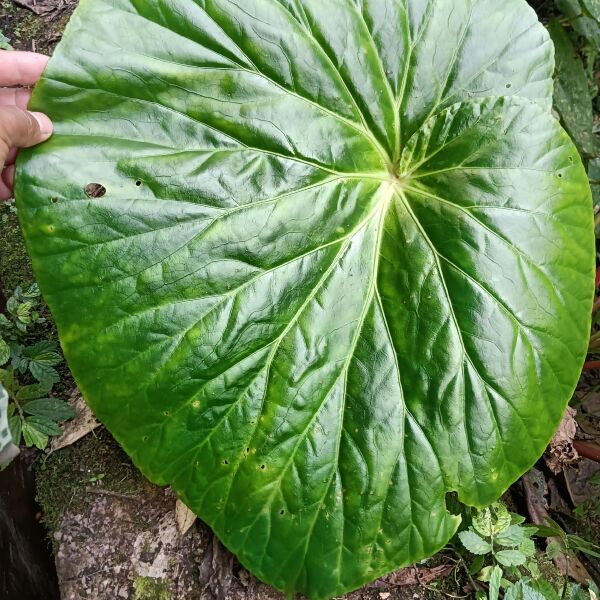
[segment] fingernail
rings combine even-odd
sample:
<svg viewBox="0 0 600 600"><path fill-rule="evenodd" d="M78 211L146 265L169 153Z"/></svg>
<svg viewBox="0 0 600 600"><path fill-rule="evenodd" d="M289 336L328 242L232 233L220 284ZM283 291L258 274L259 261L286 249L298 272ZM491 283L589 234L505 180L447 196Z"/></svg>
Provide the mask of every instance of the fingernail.
<svg viewBox="0 0 600 600"><path fill-rule="evenodd" d="M40 130L43 137L46 138L50 137L53 130L53 126L51 121L45 114L37 112L31 112L31 113L37 121L40 127Z"/></svg>

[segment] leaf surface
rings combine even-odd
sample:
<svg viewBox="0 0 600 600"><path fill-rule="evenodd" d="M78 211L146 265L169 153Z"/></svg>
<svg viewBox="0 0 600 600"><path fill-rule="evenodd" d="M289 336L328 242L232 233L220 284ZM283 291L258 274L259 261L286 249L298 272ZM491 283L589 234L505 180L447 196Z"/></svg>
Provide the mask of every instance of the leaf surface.
<svg viewBox="0 0 600 600"><path fill-rule="evenodd" d="M591 201L585 173L572 143L551 115L552 43L526 2L401 0L83 0L34 95L32 107L49 113L56 127L50 142L21 154L16 185L19 213L42 292L56 319L67 360L88 403L151 480L171 486L253 573L279 588L321 599L339 595L399 567L433 554L453 536L460 519L446 510L446 495L455 491L462 502L481 507L493 501L538 458L559 422L579 374L587 346L594 279L594 245Z"/></svg>

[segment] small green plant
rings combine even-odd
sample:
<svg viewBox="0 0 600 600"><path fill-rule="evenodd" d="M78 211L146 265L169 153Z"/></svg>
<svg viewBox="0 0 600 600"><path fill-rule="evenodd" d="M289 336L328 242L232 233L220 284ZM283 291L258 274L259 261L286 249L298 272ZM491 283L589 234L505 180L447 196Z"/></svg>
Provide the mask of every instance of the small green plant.
<svg viewBox="0 0 600 600"><path fill-rule="evenodd" d="M6 314L0 314L0 378L0 382L6 390L9 396L8 419L13 442L18 446L22 438L28 447L34 446L42 450L47 446L50 436L57 436L63 434L58 424L73 417L75 413L71 406L62 399L50 397L54 385L61 379L55 367L61 363L63 359L57 351L57 343L48 340L35 341L35 326L45 323L39 312L40 296L38 285L34 284L25 290L19 286L7 301Z"/></svg>
<svg viewBox="0 0 600 600"><path fill-rule="evenodd" d="M47 446L50 436L58 436L62 434L59 423L75 417L75 412L71 406L62 399L49 397L53 384L50 380L27 385L23 385L18 381L15 370L9 369L0 369L0 382L4 387L9 395L8 418L13 443L19 445L22 437L28 447L34 446L42 450Z"/></svg>
<svg viewBox="0 0 600 600"><path fill-rule="evenodd" d="M537 532L537 528L523 525L525 519L519 515L509 512L503 503L497 502L473 515L471 527L458 533L462 545L475 556L468 573L489 584L489 598L495 600L498 596L500 586L509 587L512 580L520 580L522 574L518 567L523 568L535 577L539 576L539 570L534 558L536 550L532 537Z"/></svg>
<svg viewBox="0 0 600 600"><path fill-rule="evenodd" d="M30 333L32 327L38 324L44 323L46 320L40 316L39 310L40 302L40 294L39 287L35 283L25 290L19 285L8 299L6 305L7 314L0 314L0 334L4 340L13 341L20 341L27 338Z"/></svg>
<svg viewBox="0 0 600 600"><path fill-rule="evenodd" d="M546 526L539 528L540 535L554 539L548 545L546 551L549 557L553 558L562 553L568 556L580 552L596 558L600 558L600 547L579 536L566 533L560 525L550 518L546 518Z"/></svg>
<svg viewBox="0 0 600 600"><path fill-rule="evenodd" d="M595 600L599 592L593 583L589 583L589 590L584 590L582 586L570 584L567 579L560 594L551 583L542 577L536 558L536 547L532 536L541 535L555 538L559 541L550 542L546 551L549 558L554 558L559 554L572 555L578 551L585 552L594 556L599 556L594 545L576 536L566 534L555 522L549 519L547 527L540 527L524 525L525 518L515 513L510 513L502 503L498 502L472 515L472 524L466 530L459 532L458 536L463 547L474 555L474 559L467 565L469 577L488 584L488 594L479 589L475 594L480 599L498 600L502 589L506 600L557 600L568 597L572 600Z"/></svg>
<svg viewBox="0 0 600 600"><path fill-rule="evenodd" d="M104 473L100 473L90 477L87 482L97 485L101 485L102 481L105 477L106 476Z"/></svg>

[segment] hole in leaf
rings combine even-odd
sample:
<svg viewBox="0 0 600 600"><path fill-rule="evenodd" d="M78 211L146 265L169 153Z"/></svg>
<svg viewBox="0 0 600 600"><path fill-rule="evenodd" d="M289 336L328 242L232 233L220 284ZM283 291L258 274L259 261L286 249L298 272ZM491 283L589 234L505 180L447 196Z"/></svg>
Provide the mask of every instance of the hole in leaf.
<svg viewBox="0 0 600 600"><path fill-rule="evenodd" d="M145 436L142 438L144 442L148 442L149 440L149 436Z"/></svg>
<svg viewBox="0 0 600 600"><path fill-rule="evenodd" d="M136 180L135 184L138 188L139 187L142 185L142 181L140 180Z"/></svg>
<svg viewBox="0 0 600 600"><path fill-rule="evenodd" d="M50 201L51 199L51 203L55 204L58 203L58 198L51 198Z"/></svg>
<svg viewBox="0 0 600 600"><path fill-rule="evenodd" d="M265 463L264 465L263 463L260 468L262 469L260 470L264 470L266 467Z"/></svg>
<svg viewBox="0 0 600 600"><path fill-rule="evenodd" d="M513 86L512 85L510 82L506 84L506 88L509 89Z"/></svg>
<svg viewBox="0 0 600 600"><path fill-rule="evenodd" d="M558 173L558 177L561 178L563 177L563 174L562 173Z"/></svg>
<svg viewBox="0 0 600 600"><path fill-rule="evenodd" d="M227 459L224 459L223 462L224 465L228 465L229 463Z"/></svg>
<svg viewBox="0 0 600 600"><path fill-rule="evenodd" d="M458 494L455 492L447 492L444 499L447 512L453 515L461 515L461 504L458 499Z"/></svg>
<svg viewBox="0 0 600 600"><path fill-rule="evenodd" d="M98 198L104 197L107 191L106 187L101 184L97 183L88 183L84 189L85 193L88 197L93 199Z"/></svg>
<svg viewBox="0 0 600 600"><path fill-rule="evenodd" d="M280 515L284 516L283 515L285 514L285 510L283 509L280 510Z"/></svg>

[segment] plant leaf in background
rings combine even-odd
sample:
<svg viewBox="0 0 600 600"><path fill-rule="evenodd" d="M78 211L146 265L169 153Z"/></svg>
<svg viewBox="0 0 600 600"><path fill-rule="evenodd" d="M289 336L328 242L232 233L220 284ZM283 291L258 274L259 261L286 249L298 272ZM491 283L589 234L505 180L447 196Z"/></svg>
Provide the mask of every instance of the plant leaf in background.
<svg viewBox="0 0 600 600"><path fill-rule="evenodd" d="M49 440L48 435L40 431L35 424L30 422L27 419L22 422L22 434L27 447L36 447L42 451L47 445Z"/></svg>
<svg viewBox="0 0 600 600"><path fill-rule="evenodd" d="M12 46L10 44L10 39L8 39L0 30L0 49L3 50L12 50Z"/></svg>
<svg viewBox="0 0 600 600"><path fill-rule="evenodd" d="M63 400L55 398L41 398L27 403L23 406L23 410L30 415L56 421L62 421L70 419L75 416L75 411L68 403Z"/></svg>
<svg viewBox="0 0 600 600"><path fill-rule="evenodd" d="M556 7L565 15L576 32L588 39L595 47L596 49L600 50L600 13L598 0L555 0Z"/></svg>
<svg viewBox="0 0 600 600"><path fill-rule="evenodd" d="M502 570L497 565L493 567L490 578L489 587L489 592L488 596L489 600L498 600L502 575Z"/></svg>
<svg viewBox="0 0 600 600"><path fill-rule="evenodd" d="M0 366L3 366L10 360L11 356L10 348L4 339L0 337Z"/></svg>
<svg viewBox="0 0 600 600"><path fill-rule="evenodd" d="M54 367L62 362L62 357L56 352L57 348L56 343L49 341L42 341L23 349L23 355L27 361L27 367L33 376L41 383L55 383L60 380L60 376Z"/></svg>
<svg viewBox="0 0 600 600"><path fill-rule="evenodd" d="M575 147L550 113L553 66L551 41L525 1L267 0L180 0L161 4L141 0L83 0L33 97L32 109L47 111L56 125L51 141L20 155L16 185L18 212L40 286L57 322L65 355L87 401L151 481L171 486L253 573L280 589L320 599L340 595L394 569L433 554L455 533L460 519L445 508L449 492L471 506L487 506L537 460L558 424L579 376L587 346L594 281L594 244L590 191Z"/></svg>
<svg viewBox="0 0 600 600"><path fill-rule="evenodd" d="M583 64L576 51L565 29L555 20L550 23L548 28L556 50L556 73L554 97L554 104L565 127L575 142L580 152L587 157L593 155L599 150L593 130L594 125L591 93Z"/></svg>

